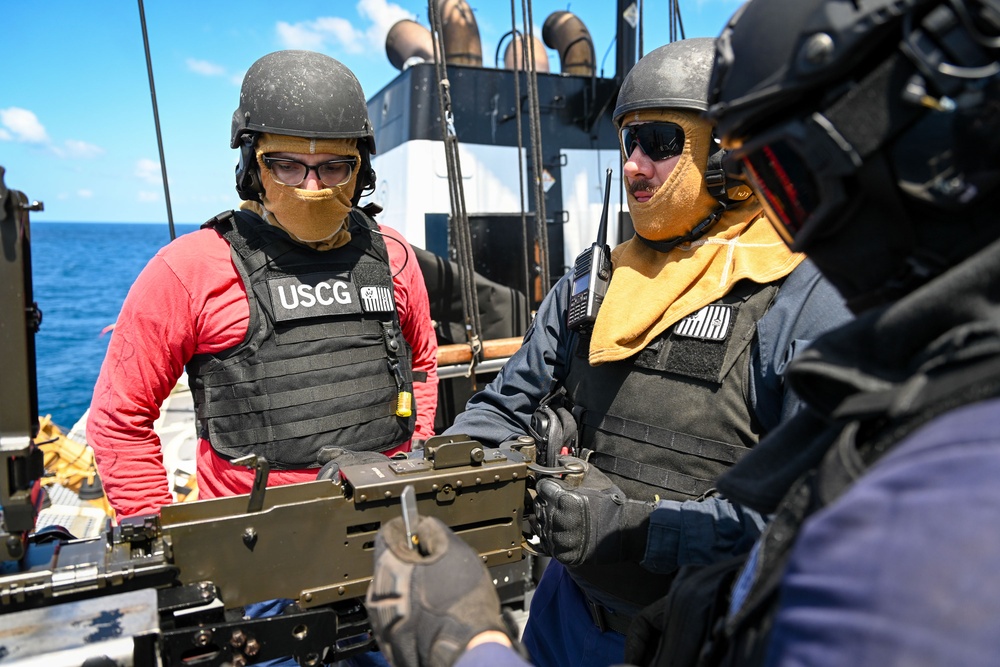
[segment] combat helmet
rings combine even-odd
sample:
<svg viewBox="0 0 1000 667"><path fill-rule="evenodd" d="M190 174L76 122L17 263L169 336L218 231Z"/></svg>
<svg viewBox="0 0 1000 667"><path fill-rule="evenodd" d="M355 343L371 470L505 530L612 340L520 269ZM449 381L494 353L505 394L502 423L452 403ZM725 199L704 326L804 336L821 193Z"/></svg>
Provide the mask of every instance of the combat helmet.
<svg viewBox="0 0 1000 667"><path fill-rule="evenodd" d="M352 71L334 58L316 52L300 50L284 50L268 54L255 61L243 79L239 105L232 116L231 147L241 149L240 160L236 173L237 190L243 199L257 199L261 190L253 149L256 138L261 132L310 138L357 138L361 161L357 186L352 200L355 204L364 190L374 186L375 174L371 167L370 156L376 152L373 127L370 121L362 87Z"/></svg>
<svg viewBox="0 0 1000 667"><path fill-rule="evenodd" d="M715 54L715 40L711 38L690 38L662 45L640 58L626 75L619 92L613 118L616 128L621 129L625 117L628 113L643 109L679 109L701 112L708 110L709 86ZM705 174L706 188L725 209L749 198L749 190L741 184L727 181L723 164L726 152L717 144L709 153Z"/></svg>
<svg viewBox="0 0 1000 667"><path fill-rule="evenodd" d="M630 111L652 108L674 108L704 111L708 108L709 85L715 50L713 38L690 38L661 46L645 55L633 66L626 76L619 92L613 118L616 126L620 126L622 117Z"/></svg>

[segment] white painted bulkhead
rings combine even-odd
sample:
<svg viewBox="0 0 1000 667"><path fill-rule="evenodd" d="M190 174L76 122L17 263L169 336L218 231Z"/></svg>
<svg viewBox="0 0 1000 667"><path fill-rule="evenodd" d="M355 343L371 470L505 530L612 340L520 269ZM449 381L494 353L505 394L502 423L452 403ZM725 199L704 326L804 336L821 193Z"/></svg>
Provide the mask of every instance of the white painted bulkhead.
<svg viewBox="0 0 1000 667"><path fill-rule="evenodd" d="M371 159L377 174L376 191L361 203L374 202L384 207L377 220L400 231L412 245L425 248L425 213L450 213L447 164L443 143L430 140L411 140ZM564 265L571 268L577 255L595 240L603 206L605 169L613 168L608 244L614 246L617 242L617 224L619 205L620 164L619 152L614 150L571 149L561 151L562 165L557 182L551 182L550 187L560 187L565 211L564 240ZM466 209L469 214L488 213L518 214L521 210L517 147L461 144L459 148ZM528 168L529 153L523 150L525 201L529 198ZM554 217L554 211L547 211L550 219Z"/></svg>

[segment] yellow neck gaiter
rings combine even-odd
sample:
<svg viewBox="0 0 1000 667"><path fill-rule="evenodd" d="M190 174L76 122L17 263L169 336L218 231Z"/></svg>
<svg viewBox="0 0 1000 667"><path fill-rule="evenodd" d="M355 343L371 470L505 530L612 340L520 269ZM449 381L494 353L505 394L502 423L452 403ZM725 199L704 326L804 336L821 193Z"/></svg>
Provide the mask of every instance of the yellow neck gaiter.
<svg viewBox="0 0 1000 667"><path fill-rule="evenodd" d="M312 191L289 186L276 182L263 162L263 155L278 152L309 154L329 154L359 157L356 139L313 139L264 133L258 139L256 153L264 192L261 196L262 205L251 201L244 202L240 208L255 212L269 223L284 230L294 239L317 250L327 250L343 246L350 241L351 235L347 228L348 215L352 207L351 200L357 181L358 169L354 170L351 180L342 186Z"/></svg>
<svg viewBox="0 0 1000 667"><path fill-rule="evenodd" d="M676 322L727 294L738 280L748 279L760 284L770 283L788 274L804 260L804 255L792 253L763 214L754 199L734 209L726 212L705 236L664 253L652 249L636 237L615 248L612 253L613 276L593 329L589 358L590 365L625 359L637 353Z"/></svg>
<svg viewBox="0 0 1000 667"><path fill-rule="evenodd" d="M629 194L628 201L630 215L637 233L648 240L663 241L685 235L719 206L718 201L708 192L705 180L705 171L712 146L712 125L695 111L656 109L642 109L628 115L622 120L622 125L639 122L666 121L681 126L685 134L683 150L677 163L665 181L646 202L639 202Z"/></svg>

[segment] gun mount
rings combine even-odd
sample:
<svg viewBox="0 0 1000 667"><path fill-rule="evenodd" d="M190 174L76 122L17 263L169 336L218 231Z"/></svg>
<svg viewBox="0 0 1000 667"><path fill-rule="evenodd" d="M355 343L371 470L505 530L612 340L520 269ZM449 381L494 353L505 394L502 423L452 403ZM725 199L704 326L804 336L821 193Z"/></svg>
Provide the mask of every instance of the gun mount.
<svg viewBox="0 0 1000 667"><path fill-rule="evenodd" d="M419 513L439 517L478 551L487 567L517 562L523 558L521 533L528 462L514 449L485 449L475 441L441 437L428 440L427 459L402 459L344 467L341 481L320 481L268 488L257 511L248 511L257 501L253 494L165 506L159 516L131 517L98 538L30 543L26 559L0 577L0 608L14 624L19 611L32 627L86 612L148 618L150 605L157 609L156 623L138 622L134 651L158 653L165 664L223 665L295 654L302 664L328 663L371 648L370 629L361 603L373 573L374 537L382 523L400 515L400 497L405 487L413 486ZM242 618L243 605L278 598L294 600L290 614L249 620ZM156 602L136 595L154 589ZM94 599L109 596L103 605Z"/></svg>

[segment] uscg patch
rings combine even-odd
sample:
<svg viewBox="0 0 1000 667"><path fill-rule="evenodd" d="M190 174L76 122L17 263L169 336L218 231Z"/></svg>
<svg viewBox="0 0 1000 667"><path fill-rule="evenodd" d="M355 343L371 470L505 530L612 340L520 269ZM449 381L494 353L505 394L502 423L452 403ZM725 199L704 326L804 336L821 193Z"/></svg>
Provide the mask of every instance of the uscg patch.
<svg viewBox="0 0 1000 667"><path fill-rule="evenodd" d="M727 337L732 321L733 307L729 305L717 304L711 304L706 306L677 322L673 329L673 333L682 336L707 340L723 340Z"/></svg>
<svg viewBox="0 0 1000 667"><path fill-rule="evenodd" d="M361 288L360 292L363 308L366 313L379 312L391 312L395 309L392 290L391 288L382 286L366 286Z"/></svg>
<svg viewBox="0 0 1000 667"><path fill-rule="evenodd" d="M346 272L331 272L327 271L299 276L291 276L268 279L267 284L271 299L275 320L280 322L308 318L337 315L361 314L361 305L357 289Z"/></svg>

